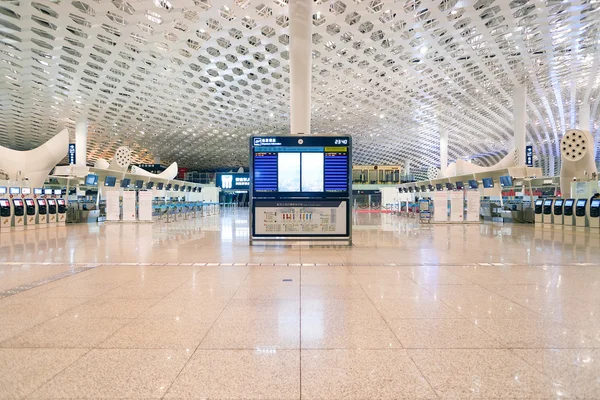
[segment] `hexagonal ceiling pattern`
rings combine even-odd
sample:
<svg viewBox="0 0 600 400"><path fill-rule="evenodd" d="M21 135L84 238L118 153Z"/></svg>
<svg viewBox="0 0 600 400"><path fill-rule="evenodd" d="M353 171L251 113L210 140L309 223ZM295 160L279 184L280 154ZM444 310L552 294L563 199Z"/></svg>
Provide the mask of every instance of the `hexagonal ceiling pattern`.
<svg viewBox="0 0 600 400"><path fill-rule="evenodd" d="M27 150L49 139L61 125L74 130L76 120L89 120L88 161L111 157L118 146L131 146L138 161L177 161L181 166L203 169L246 166L248 135L289 133L289 0L7 0L0 1L0 145ZM355 164L397 164L408 158L416 166L439 165L439 131L449 132L449 159L471 158L483 166L493 164L507 152L512 135L512 90L518 84L528 88L528 139L539 159L558 157L560 137L565 130L576 125L580 104L590 102L594 135L598 132L600 11L599 0L313 0L313 59L312 132L350 134L355 138Z"/></svg>

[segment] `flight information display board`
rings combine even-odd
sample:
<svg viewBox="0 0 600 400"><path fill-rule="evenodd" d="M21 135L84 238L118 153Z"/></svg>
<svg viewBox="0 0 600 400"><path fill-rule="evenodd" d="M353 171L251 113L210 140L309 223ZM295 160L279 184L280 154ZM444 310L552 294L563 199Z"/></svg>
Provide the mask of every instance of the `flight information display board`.
<svg viewBox="0 0 600 400"><path fill-rule="evenodd" d="M338 136L294 136L255 137L251 138L252 189L254 198L281 198L294 197L327 198L331 197L336 198L348 196L350 187L349 178L351 174L351 138Z"/></svg>
<svg viewBox="0 0 600 400"><path fill-rule="evenodd" d="M318 135L284 135L280 136L258 136L250 138L250 179L252 223L252 238L269 237L285 238L312 237L351 238L351 162L352 142L350 136Z"/></svg>

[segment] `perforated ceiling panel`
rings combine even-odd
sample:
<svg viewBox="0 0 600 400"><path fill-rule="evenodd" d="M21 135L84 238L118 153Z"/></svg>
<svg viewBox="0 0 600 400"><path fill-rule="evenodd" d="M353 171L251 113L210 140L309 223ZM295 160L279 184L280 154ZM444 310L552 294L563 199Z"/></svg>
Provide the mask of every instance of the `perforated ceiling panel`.
<svg viewBox="0 0 600 400"><path fill-rule="evenodd" d="M247 165L247 135L289 132L289 33L288 0L169 0L134 1L0 0L0 145L27 150L49 139L62 124L74 130L75 120L88 118L90 162L101 156L109 160L120 145L133 148L134 161L150 162L156 157L188 167L207 168ZM356 164L396 164L409 157L415 166L439 165L439 131L449 131L449 159L474 157L479 165L492 165L506 154L512 134L512 89L521 82L528 87L528 139L539 156L559 155L561 134L577 123L579 103L589 101L592 105L592 122L598 119L600 3L596 0L460 0L315 0L313 10L313 132L354 135Z"/></svg>

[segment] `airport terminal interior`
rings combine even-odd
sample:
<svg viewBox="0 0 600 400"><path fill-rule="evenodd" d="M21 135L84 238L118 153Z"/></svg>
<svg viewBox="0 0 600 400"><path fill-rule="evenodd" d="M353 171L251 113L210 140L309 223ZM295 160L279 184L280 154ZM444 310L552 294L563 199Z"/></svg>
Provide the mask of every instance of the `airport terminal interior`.
<svg viewBox="0 0 600 400"><path fill-rule="evenodd" d="M0 399L585 399L600 400L600 2L596 0L68 0L3 0L0 11Z"/></svg>

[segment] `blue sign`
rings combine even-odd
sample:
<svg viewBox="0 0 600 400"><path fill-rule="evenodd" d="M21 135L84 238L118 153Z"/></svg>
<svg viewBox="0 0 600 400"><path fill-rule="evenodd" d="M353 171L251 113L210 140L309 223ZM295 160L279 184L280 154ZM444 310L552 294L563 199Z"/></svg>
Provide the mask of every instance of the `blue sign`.
<svg viewBox="0 0 600 400"><path fill-rule="evenodd" d="M250 187L250 180L249 173L217 173L216 178L216 186L226 190L248 190Z"/></svg>
<svg viewBox="0 0 600 400"><path fill-rule="evenodd" d="M69 145L69 150L68 154L69 158L69 164L76 164L76 145L72 143L70 144Z"/></svg>
<svg viewBox="0 0 600 400"><path fill-rule="evenodd" d="M531 145L530 146L526 146L526 166L531 167L533 167L533 149Z"/></svg>

